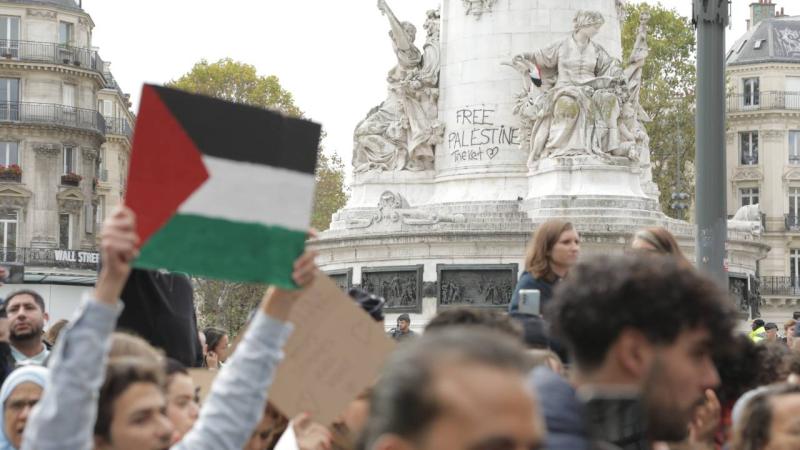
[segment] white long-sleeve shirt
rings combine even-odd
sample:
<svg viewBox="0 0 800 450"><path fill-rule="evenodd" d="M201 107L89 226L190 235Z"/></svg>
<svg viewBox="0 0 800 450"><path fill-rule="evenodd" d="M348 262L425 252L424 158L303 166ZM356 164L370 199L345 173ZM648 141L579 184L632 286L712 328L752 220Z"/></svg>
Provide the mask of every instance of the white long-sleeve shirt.
<svg viewBox="0 0 800 450"><path fill-rule="evenodd" d="M93 430L96 419L99 390L104 380L111 335L122 308L121 303L114 307L89 299L78 312L74 320L63 333L51 356L49 384L27 423L21 450L91 450L93 446ZM255 316L237 350L217 377L195 425L171 450L240 450L244 446L263 413L267 398L267 391L272 382L277 367L283 356L282 348L293 328L290 324L273 319L259 311Z"/></svg>

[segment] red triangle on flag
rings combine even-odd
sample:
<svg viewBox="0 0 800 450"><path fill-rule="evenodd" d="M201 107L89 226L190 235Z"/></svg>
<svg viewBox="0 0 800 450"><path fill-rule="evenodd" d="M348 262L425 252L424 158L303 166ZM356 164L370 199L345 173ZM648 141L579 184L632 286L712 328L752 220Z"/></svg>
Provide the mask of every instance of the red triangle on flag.
<svg viewBox="0 0 800 450"><path fill-rule="evenodd" d="M133 210L137 219L137 232L142 244L170 220L181 204L210 177L202 159L202 154L152 86L145 85L143 89L133 142L125 200L125 204Z"/></svg>

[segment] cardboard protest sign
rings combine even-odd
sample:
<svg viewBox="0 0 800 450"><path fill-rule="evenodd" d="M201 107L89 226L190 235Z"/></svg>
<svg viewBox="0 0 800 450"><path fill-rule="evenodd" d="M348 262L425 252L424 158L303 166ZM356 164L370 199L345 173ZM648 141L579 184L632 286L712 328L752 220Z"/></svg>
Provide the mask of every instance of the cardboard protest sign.
<svg viewBox="0 0 800 450"><path fill-rule="evenodd" d="M133 144L125 203L136 213L138 234L143 243L140 256L135 263L137 267L163 269L228 280L269 283L283 288L295 288L291 275L293 262L303 252L311 215L315 183L316 158L321 126L311 122L286 117L278 113L157 86L144 85Z"/></svg>
<svg viewBox="0 0 800 450"><path fill-rule="evenodd" d="M318 275L311 286L304 291L291 313L290 320L296 328L284 348L285 357L278 369L275 380L269 391L269 399L282 413L291 418L302 412L310 413L315 422L325 425L332 423L345 407L363 391L377 380L380 369L396 344L385 334L382 324L375 321L325 275Z"/></svg>
<svg viewBox="0 0 800 450"><path fill-rule="evenodd" d="M209 393L218 372L210 370L206 368L192 368L188 369L189 375L192 379L195 387L198 391L201 405Z"/></svg>

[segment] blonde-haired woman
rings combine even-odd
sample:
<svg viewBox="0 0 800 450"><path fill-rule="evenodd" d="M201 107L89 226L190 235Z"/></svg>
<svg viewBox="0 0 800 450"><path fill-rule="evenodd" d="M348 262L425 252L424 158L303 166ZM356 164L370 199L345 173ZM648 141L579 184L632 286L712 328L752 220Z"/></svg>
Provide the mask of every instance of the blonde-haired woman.
<svg viewBox="0 0 800 450"><path fill-rule="evenodd" d="M570 222L554 219L543 223L536 230L526 252L525 261L525 270L517 284L509 306L509 312L517 311L519 306L519 290L535 289L540 291L540 309L544 312L546 305L552 297L553 288L558 281L566 276L570 268L576 264L580 250L580 241L578 233Z"/></svg>

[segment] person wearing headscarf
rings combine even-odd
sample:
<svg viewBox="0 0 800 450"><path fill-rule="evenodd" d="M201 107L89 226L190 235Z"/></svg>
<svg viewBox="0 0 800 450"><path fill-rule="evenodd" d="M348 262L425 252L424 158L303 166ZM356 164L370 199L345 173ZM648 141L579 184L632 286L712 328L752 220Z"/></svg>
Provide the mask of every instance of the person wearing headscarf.
<svg viewBox="0 0 800 450"><path fill-rule="evenodd" d="M47 383L48 369L40 366L30 365L16 369L8 376L0 389L0 402L3 408L3 413L0 417L0 450L18 450L21 445L23 433L30 413L41 397Z"/></svg>

